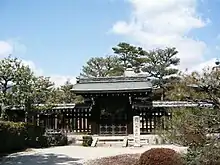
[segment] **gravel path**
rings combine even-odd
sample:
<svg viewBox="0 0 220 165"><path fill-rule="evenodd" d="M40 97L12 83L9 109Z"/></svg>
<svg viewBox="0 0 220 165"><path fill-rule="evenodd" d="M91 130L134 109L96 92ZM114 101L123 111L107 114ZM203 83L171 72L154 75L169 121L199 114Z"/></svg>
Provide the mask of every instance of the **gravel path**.
<svg viewBox="0 0 220 165"><path fill-rule="evenodd" d="M90 147L72 146L57 147L44 149L33 149L32 151L28 152L24 152L13 154L4 158L1 162L0 160L0 165L80 165L84 164L89 161L100 158L125 154L131 154L142 153L150 148L161 147L171 148L179 152L185 152L187 148L170 145L154 145L150 146L149 144L149 146L138 148L127 148L105 147L98 147L92 148Z"/></svg>

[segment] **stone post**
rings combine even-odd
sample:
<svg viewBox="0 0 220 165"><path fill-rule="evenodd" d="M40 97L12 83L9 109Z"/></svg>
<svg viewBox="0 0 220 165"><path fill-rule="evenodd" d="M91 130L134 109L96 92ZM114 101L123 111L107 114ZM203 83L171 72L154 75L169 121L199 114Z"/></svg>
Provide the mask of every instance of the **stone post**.
<svg viewBox="0 0 220 165"><path fill-rule="evenodd" d="M133 116L133 127L134 141L134 147L140 147L141 146L140 139L140 117L138 116Z"/></svg>

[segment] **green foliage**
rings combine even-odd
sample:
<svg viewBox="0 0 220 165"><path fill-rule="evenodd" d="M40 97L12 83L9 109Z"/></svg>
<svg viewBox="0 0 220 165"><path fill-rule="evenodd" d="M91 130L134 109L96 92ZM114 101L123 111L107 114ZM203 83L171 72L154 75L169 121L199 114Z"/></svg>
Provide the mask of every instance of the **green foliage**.
<svg viewBox="0 0 220 165"><path fill-rule="evenodd" d="M38 126L28 123L25 124L26 134L26 146L29 147L38 148L47 147L51 145L49 144L48 141L44 135L45 131L45 129L39 126Z"/></svg>
<svg viewBox="0 0 220 165"><path fill-rule="evenodd" d="M83 141L82 145L86 147L91 146L93 140L92 136L83 136Z"/></svg>
<svg viewBox="0 0 220 165"><path fill-rule="evenodd" d="M46 136L49 146L63 146L68 144L68 139L66 135L62 133L54 133L56 134L52 133L46 133Z"/></svg>
<svg viewBox="0 0 220 165"><path fill-rule="evenodd" d="M35 76L29 67L25 65L21 61L16 58L10 56L0 60L0 102L1 118L3 119L7 117L5 113L6 109L15 106L20 106L24 107L25 111L37 110L45 109L51 106L51 104L72 103L79 102L83 102L83 99L79 96L74 95L70 90L74 86L68 81L64 85L59 88L55 88L53 83L51 82L49 77L39 76ZM40 104L44 104L46 106L35 106Z"/></svg>
<svg viewBox="0 0 220 165"><path fill-rule="evenodd" d="M139 165L182 165L184 164L182 159L180 155L175 151L171 149L163 148L153 148L141 154L138 164Z"/></svg>
<svg viewBox="0 0 220 165"><path fill-rule="evenodd" d="M45 137L45 130L41 127L29 123L17 122L12 122L0 121L0 153L7 153L28 148L41 148L53 146L60 146L67 145L68 141L67 136L63 134L49 135L47 134Z"/></svg>
<svg viewBox="0 0 220 165"><path fill-rule="evenodd" d="M139 72L139 70L141 66L145 61L144 55L146 54L146 51L142 49L144 48L134 46L124 42L122 42L118 44L117 47L113 47L112 49L115 55L116 54L118 58L118 60L124 68L127 68L128 64L132 65L132 67L134 67L136 72Z"/></svg>
<svg viewBox="0 0 220 165"><path fill-rule="evenodd" d="M82 103L84 101L82 97L81 96L77 96L72 92L71 91L72 87L73 89L73 84L71 82L67 81L66 82L63 86L62 86L58 88L53 88L50 93L49 97L47 101L47 104L60 104L64 103L62 104L71 103Z"/></svg>
<svg viewBox="0 0 220 165"><path fill-rule="evenodd" d="M182 108L180 109L174 109L170 112L172 112L172 116L171 120L167 121L166 123L167 130L161 130L161 136L167 141L171 141L169 142L174 143L185 146L196 147L203 145L206 140L207 140L206 135L208 132L207 128L208 126L208 120L207 115L211 113L209 109L203 109L203 112L199 109L193 108Z"/></svg>
<svg viewBox="0 0 220 165"><path fill-rule="evenodd" d="M220 160L220 146L219 139L214 138L213 135L215 133L219 133L220 127L220 104L219 100L220 96L220 89L219 87L220 83L219 79L220 73L219 71L209 70L204 70L204 72L200 74L198 73L193 73L190 75L183 75L182 80L175 84L174 85L171 91L169 91L169 95L170 99L175 100L186 100L194 102L202 101L206 101L210 102L214 104L214 108L212 109L189 108L175 109L172 110L172 119L169 124L171 129L165 131L164 136L167 139L171 142L181 144L189 147L189 150L185 157L188 164L193 165L203 165L219 164Z"/></svg>
<svg viewBox="0 0 220 165"><path fill-rule="evenodd" d="M155 49L157 50L147 51L140 47L134 46L124 42L120 42L117 46L112 48L114 56L103 57L99 57L91 58L83 67L81 75L84 77L99 77L118 76L122 76L125 69L130 65L131 65L135 72L138 73L141 71L146 73L153 78L152 81L154 86L160 88L155 95L160 95L159 99L163 100L167 91L168 91L168 87L172 86L174 82L181 80L176 74L180 71L174 67L179 66L180 59L176 57L178 52L175 48ZM155 96L156 100L159 97Z"/></svg>
<svg viewBox="0 0 220 165"><path fill-rule="evenodd" d="M119 61L117 57L113 56L107 56L106 58L102 57L98 57L92 58L87 62L85 66L84 65L82 71L81 76L86 77L100 77L113 76L122 75L123 73L123 69L121 66Z"/></svg>
<svg viewBox="0 0 220 165"><path fill-rule="evenodd" d="M170 67L179 65L180 59L176 57L176 56L178 52L175 48L167 48L165 49L158 49L147 52L146 56L147 66L142 70L146 72L152 77L154 77L161 81L160 81L156 84L159 86L164 82L160 82L167 76L172 75L178 73L178 70Z"/></svg>
<svg viewBox="0 0 220 165"><path fill-rule="evenodd" d="M27 100L30 93L29 91L33 82L33 74L29 68L21 63L17 58L12 58L9 56L10 57L0 60L0 104L7 106L10 105L20 104L24 104L26 99ZM1 118L4 114L4 106L2 109L2 114Z"/></svg>
<svg viewBox="0 0 220 165"><path fill-rule="evenodd" d="M9 152L13 150L19 150L24 148L25 146L25 144L26 132L24 123L17 123L1 122L0 120L0 141L1 145L0 149L0 153L4 153Z"/></svg>
<svg viewBox="0 0 220 165"><path fill-rule="evenodd" d="M43 104L47 103L51 93L54 87L54 83L51 82L49 77L39 76L41 77L34 77L34 82L32 86L32 91L31 89L32 94L30 96L30 100L32 104Z"/></svg>
<svg viewBox="0 0 220 165"><path fill-rule="evenodd" d="M140 71L147 72L150 76L154 78L154 85L165 88L164 85L171 81L176 80L176 77L168 77L175 74L179 71L172 66L177 66L181 60L175 56L179 52L175 48L157 49L149 52L140 47L134 46L124 42L120 42L117 46L112 48L114 56L103 57L99 57L91 58L83 67L81 75L84 77L100 77L115 76L119 76L123 75L124 69L131 65L136 73L139 73Z"/></svg>
<svg viewBox="0 0 220 165"><path fill-rule="evenodd" d="M0 107L2 108L2 118L4 115L5 107L11 106L24 106L26 111L31 110L33 105L36 104L45 104L48 99L49 94L53 85L54 84L49 81L49 78L41 76L42 77L36 77L28 66L24 65L21 61L16 58L12 58L10 56L1 60L0 61L0 104L4 106Z"/></svg>
<svg viewBox="0 0 220 165"><path fill-rule="evenodd" d="M174 82L180 79L177 77L178 69L174 68L175 66L179 65L180 59L176 57L176 56L178 52L175 48L167 48L165 49L158 49L147 52L146 51L145 60L146 62L144 68L143 67L142 71L148 73L150 77L152 77L154 78L152 82L154 86L159 88L162 89L161 92L161 100L163 100L165 96L164 96L168 86Z"/></svg>
<svg viewBox="0 0 220 165"><path fill-rule="evenodd" d="M43 137L44 130L42 128L32 125L20 122L18 123L10 122L0 121L0 153L6 153L18 150L24 149L28 147L45 147L47 146L47 142L43 141L44 138Z"/></svg>
<svg viewBox="0 0 220 165"><path fill-rule="evenodd" d="M187 165L219 165L220 163L220 145L218 141L214 140L212 145L206 145L201 147L193 148L194 149L190 148L187 152L187 154L185 154L184 158Z"/></svg>

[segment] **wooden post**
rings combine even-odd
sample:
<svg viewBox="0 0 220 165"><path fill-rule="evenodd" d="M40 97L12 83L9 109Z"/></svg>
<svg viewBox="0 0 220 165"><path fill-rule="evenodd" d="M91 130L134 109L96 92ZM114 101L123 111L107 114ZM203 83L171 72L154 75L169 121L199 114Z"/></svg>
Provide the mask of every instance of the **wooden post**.
<svg viewBox="0 0 220 165"><path fill-rule="evenodd" d="M28 112L26 110L25 115L25 121L27 124L28 120Z"/></svg>
<svg viewBox="0 0 220 165"><path fill-rule="evenodd" d="M32 115L32 122L35 126L35 117L36 116Z"/></svg>
<svg viewBox="0 0 220 165"><path fill-rule="evenodd" d="M59 128L58 127L58 122L57 115L55 115L55 129Z"/></svg>
<svg viewBox="0 0 220 165"><path fill-rule="evenodd" d="M40 116L41 115L37 114L37 126L41 125L40 124Z"/></svg>

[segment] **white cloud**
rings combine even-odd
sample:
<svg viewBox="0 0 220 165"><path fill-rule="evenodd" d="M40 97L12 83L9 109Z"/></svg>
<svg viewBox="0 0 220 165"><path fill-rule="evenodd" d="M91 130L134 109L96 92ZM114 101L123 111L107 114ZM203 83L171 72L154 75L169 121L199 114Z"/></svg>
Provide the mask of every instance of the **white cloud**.
<svg viewBox="0 0 220 165"><path fill-rule="evenodd" d="M22 60L23 64L29 66L32 71L33 71L36 76L42 76L43 74L43 70L37 67L33 61L27 60Z"/></svg>
<svg viewBox="0 0 220 165"><path fill-rule="evenodd" d="M19 55L19 56L26 53L27 49L25 45L20 42L20 40L19 40L15 38L16 39L11 39L4 41L0 41L0 58L3 57L5 57L11 55Z"/></svg>
<svg viewBox="0 0 220 165"><path fill-rule="evenodd" d="M72 84L76 84L76 77L71 76L57 75L51 75L50 78L51 81L54 82L56 87L58 87L62 85L64 85L67 80L71 82Z"/></svg>
<svg viewBox="0 0 220 165"><path fill-rule="evenodd" d="M189 71L190 72L197 71L198 72L202 72L205 68L205 70L213 68L215 65L215 63L217 59L215 58L211 58L213 59L210 59L206 61L192 67Z"/></svg>
<svg viewBox="0 0 220 165"><path fill-rule="evenodd" d="M33 61L27 60L23 60L21 61L25 64L23 65L28 65L34 73L35 75L40 76L46 76L50 77L50 79L55 85L55 87L60 87L58 86L64 85L67 80L74 84L76 83L76 77L72 76L64 75L45 75L44 71L40 68L37 67Z"/></svg>
<svg viewBox="0 0 220 165"><path fill-rule="evenodd" d="M112 31L117 34L124 35L128 37L138 44L142 46L147 49L161 48L166 47L176 47L180 53L178 55L181 59L180 69L190 68L204 61L203 55L207 47L206 43L187 36L190 31L196 29L206 26L209 20L205 20L200 17L196 10L198 4L198 0L137 0L127 0L132 6L132 13L131 17L129 21L119 21L114 24L112 28Z"/></svg>
<svg viewBox="0 0 220 165"><path fill-rule="evenodd" d="M26 54L27 50L27 49L26 45L22 43L22 41L18 38L12 38L14 39L10 39L6 41L13 47L13 54L17 55L18 54L20 56L24 54Z"/></svg>
<svg viewBox="0 0 220 165"><path fill-rule="evenodd" d="M8 42L4 41L0 41L0 58L3 57L7 56L11 54L12 54L13 50L13 48Z"/></svg>
<svg viewBox="0 0 220 165"><path fill-rule="evenodd" d="M27 47L23 44L21 43L19 39L15 38L16 39L12 39L5 41L0 41L0 59L5 57L11 54L16 56L16 54L20 54L18 55L25 54L27 51ZM22 59L22 63L25 65L29 66L34 73L35 75L40 76L46 76L50 77L52 82L54 82L56 87L63 85L68 79L71 83L75 84L76 83L76 79L74 76L58 75L46 75L44 71L40 68L36 66L36 65L33 61L29 60L26 60Z"/></svg>

